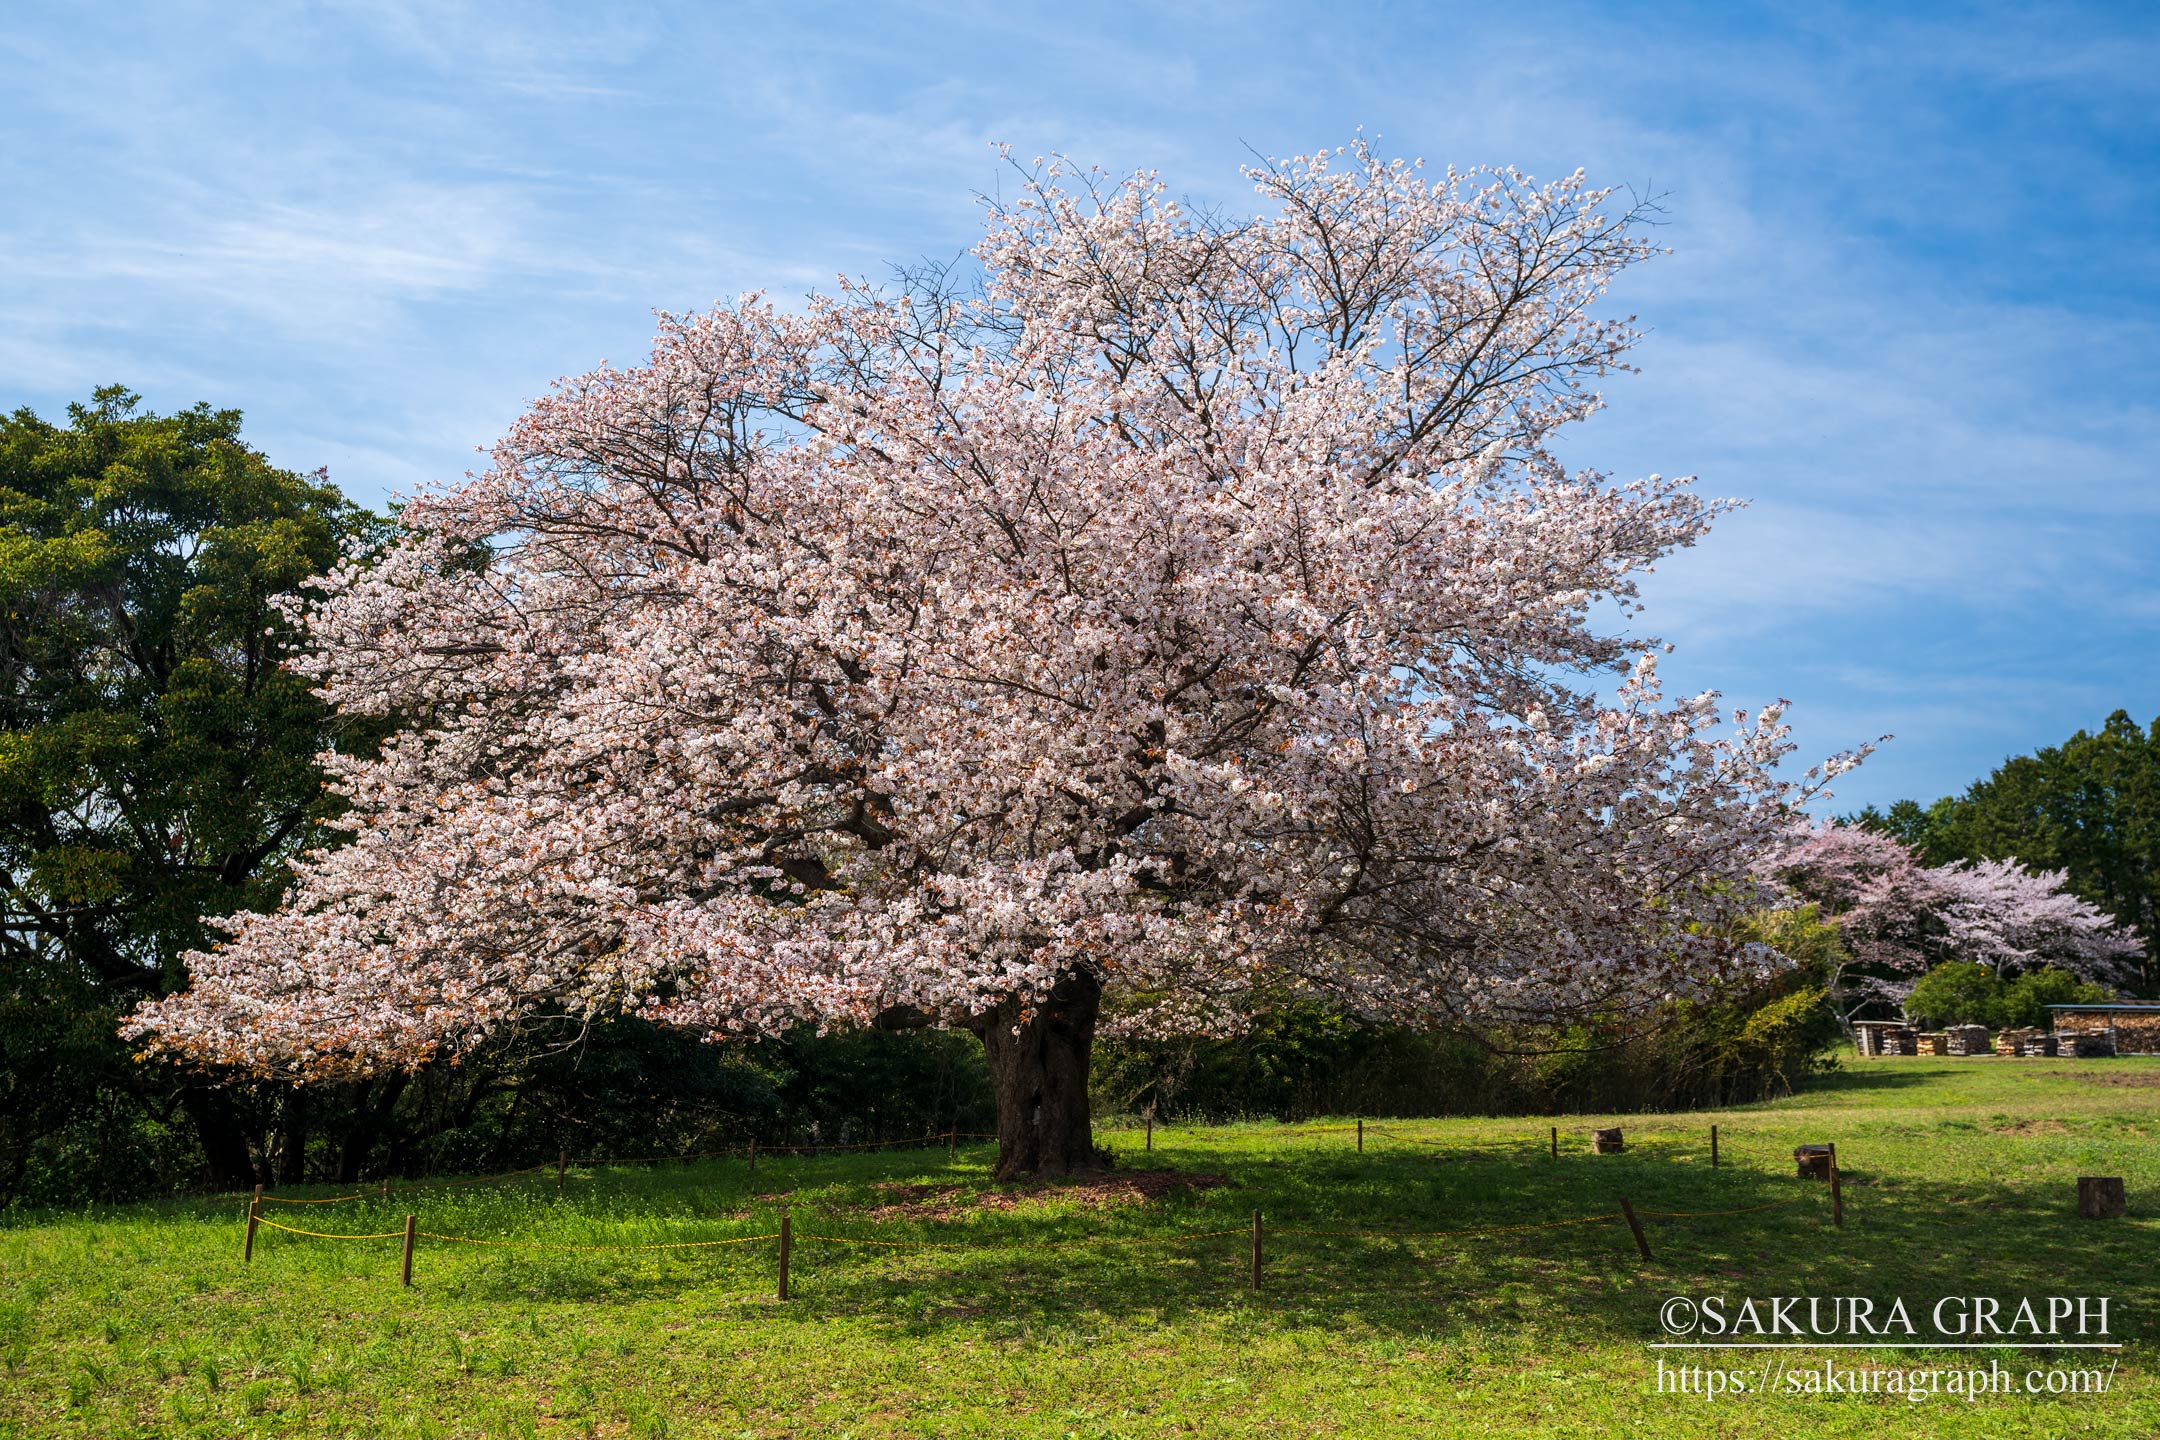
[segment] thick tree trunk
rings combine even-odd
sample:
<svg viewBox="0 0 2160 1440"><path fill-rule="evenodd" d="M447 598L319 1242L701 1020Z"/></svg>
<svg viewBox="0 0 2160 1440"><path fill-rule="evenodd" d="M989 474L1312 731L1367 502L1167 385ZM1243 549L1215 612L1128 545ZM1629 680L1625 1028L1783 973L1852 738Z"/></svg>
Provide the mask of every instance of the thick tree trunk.
<svg viewBox="0 0 2160 1440"><path fill-rule="evenodd" d="M226 1093L208 1086L192 1084L182 1093L182 1104L197 1133L213 1187L243 1190L259 1180L250 1152L247 1135L237 1108Z"/></svg>
<svg viewBox="0 0 2160 1440"><path fill-rule="evenodd" d="M343 1138L337 1179L341 1183L358 1183L410 1077L406 1072L394 1072L379 1082L372 1080L361 1080L355 1092L352 1121Z"/></svg>
<svg viewBox="0 0 2160 1440"><path fill-rule="evenodd" d="M306 1184L306 1165L312 1105L310 1092L305 1087L296 1087L285 1096L282 1104L277 1179L280 1184Z"/></svg>
<svg viewBox="0 0 2160 1440"><path fill-rule="evenodd" d="M997 1104L999 1151L995 1178L1002 1180L1041 1175L1062 1175L1095 1167L1100 1159L1092 1141L1088 1093L1089 1060L1101 993L1100 982L1091 974L1075 973L1058 981L1048 1002L1023 1019L1023 1005L1010 999L986 1014L983 1035L988 1066Z"/></svg>

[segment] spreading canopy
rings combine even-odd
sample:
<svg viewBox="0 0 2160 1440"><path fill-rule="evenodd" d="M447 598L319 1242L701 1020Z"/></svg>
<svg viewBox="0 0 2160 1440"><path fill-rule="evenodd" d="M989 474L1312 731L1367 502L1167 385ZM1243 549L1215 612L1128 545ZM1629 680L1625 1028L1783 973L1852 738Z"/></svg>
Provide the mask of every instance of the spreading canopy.
<svg viewBox="0 0 2160 1440"><path fill-rule="evenodd" d="M1591 615L1631 615L1640 572L1701 535L1720 508L1675 480L1564 472L1547 448L1634 338L1591 304L1647 247L1608 193L1501 172L1436 177L1357 147L1250 170L1267 213L1234 222L1181 209L1156 181L1037 165L991 219L970 273L916 275L883 292L852 283L792 314L756 299L662 322L649 361L561 383L498 444L486 473L413 500L387 550L343 569L311 612L312 674L337 708L401 725L375 757L329 756L352 841L304 860L292 902L192 959L193 987L136 1022L156 1045L218 1063L318 1073L425 1062L529 1016L622 1008L717 1033L896 1016L959 1024L1039 1003L1071 975L1122 988L1127 1024L1223 1026L1260 992L1320 994L1386 1018L1538 1013L1650 999L1766 963L1727 923L1761 898L1748 861L1787 823L1797 787L1771 770L1789 747L1777 710L1721 717L1714 694L1667 701L1649 641L1599 634Z"/></svg>
<svg viewBox="0 0 2160 1440"><path fill-rule="evenodd" d="M1766 851L1760 868L1797 899L1816 905L1836 923L1853 968L1833 985L1853 1008L1877 1000L1903 1002L1920 974L1939 962L1977 964L2001 975L2053 966L2083 981L2122 983L2133 977L2143 946L2138 936L2071 892L2063 872L2029 871L2014 860L1958 862L1938 867L1925 866L1915 848L1892 835L1865 825L1824 823L1795 829L1787 841Z"/></svg>

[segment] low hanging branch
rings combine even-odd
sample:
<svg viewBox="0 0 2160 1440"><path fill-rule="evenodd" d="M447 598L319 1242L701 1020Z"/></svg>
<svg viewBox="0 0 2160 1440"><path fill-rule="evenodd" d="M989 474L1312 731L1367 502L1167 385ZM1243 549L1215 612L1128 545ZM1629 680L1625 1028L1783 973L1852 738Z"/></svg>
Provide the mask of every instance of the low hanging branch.
<svg viewBox="0 0 2160 1440"><path fill-rule="evenodd" d="M971 276L927 272L885 293L847 282L794 315L755 299L663 322L648 363L563 382L499 443L487 473L415 499L387 551L341 570L306 618L321 692L348 714L415 717L371 758L330 756L352 842L306 858L291 902L192 960L192 989L137 1016L133 1033L174 1054L267 1072L364 1073L461 1053L529 1012L624 1010L720 1036L820 1024L962 1024L985 1037L998 1097L1004 1174L1088 1164L1087 1055L1104 1010L1134 1029L1235 1028L1262 995L1325 995L1375 1018L1540 1014L1685 992L1775 963L1730 924L1761 897L1747 864L1806 788L1772 774L1789 747L1778 710L1721 716L1714 695L1665 700L1650 643L1594 633L1597 606L1631 611L1643 568L1701 537L1721 509L1676 480L1565 473L1545 448L1554 430L1598 407L1590 383L1622 362L1633 332L1591 308L1617 272L1649 254L1638 215L1573 177L1541 186L1511 171L1428 174L1357 147L1250 169L1269 214L1236 222L1186 212L1147 174L1122 181L1038 163L1013 204L993 206Z"/></svg>

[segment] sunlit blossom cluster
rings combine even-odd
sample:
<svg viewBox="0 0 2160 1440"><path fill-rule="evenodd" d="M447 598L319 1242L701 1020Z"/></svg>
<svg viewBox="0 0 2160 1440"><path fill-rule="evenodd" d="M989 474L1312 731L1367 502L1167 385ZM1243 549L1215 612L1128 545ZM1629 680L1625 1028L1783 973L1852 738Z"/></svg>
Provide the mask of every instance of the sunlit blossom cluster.
<svg viewBox="0 0 2160 1440"><path fill-rule="evenodd" d="M1254 167L1256 219L1188 213L1155 178L1028 166L966 268L877 288L846 282L794 313L755 298L662 322L649 360L559 383L496 447L486 472L413 499L388 550L344 566L307 607L312 675L340 711L399 722L380 753L329 755L351 839L303 859L289 903L191 958L192 987L140 1013L134 1033L171 1054L274 1073L352 1073L455 1055L528 1016L625 1010L720 1035L909 1015L955 1025L1084 970L1108 985L1120 1025L1222 1029L1263 1001L1301 995L1412 1023L1647 1003L1776 963L1731 923L1764 895L1750 864L1830 767L1787 781L1782 713L1725 714L1714 695L1666 697L1652 641L1600 633L1591 616L1635 613L1637 579L1660 557L1701 537L1720 509L1679 480L1564 471L1547 448L1555 429L1590 413L1634 335L1595 307L1615 274L1648 254L1634 215L1575 176L1542 185L1513 172L1429 173L1356 147Z"/></svg>

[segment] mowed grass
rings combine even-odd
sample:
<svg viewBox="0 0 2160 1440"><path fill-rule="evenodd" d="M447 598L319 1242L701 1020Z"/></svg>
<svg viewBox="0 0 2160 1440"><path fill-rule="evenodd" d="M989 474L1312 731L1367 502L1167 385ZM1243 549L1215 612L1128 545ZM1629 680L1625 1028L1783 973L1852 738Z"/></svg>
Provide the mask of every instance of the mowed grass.
<svg viewBox="0 0 2160 1440"><path fill-rule="evenodd" d="M766 1234L789 1206L797 1234L790 1301L774 1299L775 1243L692 1250L531 1252L421 1240L411 1290L398 1285L398 1240L330 1241L266 1231L244 1267L239 1198L18 1218L0 1233L0 1435L141 1436L1528 1436L2160 1436L2155 1307L2160 1301L2160 1061L1859 1061L1790 1100L1720 1112L1625 1117L1628 1152L1589 1154L1586 1116L1385 1123L1359 1155L1347 1130L1261 1126L1158 1130L1152 1156L1135 1130L1106 1131L1123 1170L1163 1167L1229 1182L1101 1208L1049 1191L1000 1209L971 1203L989 1187L987 1148L810 1158L574 1171L561 1199L551 1176L391 1201L266 1208L272 1219L314 1230L392 1231L411 1208L423 1229L470 1237L618 1246ZM1694 1397L1656 1391L1658 1308L1669 1295L1904 1297L1916 1311L1945 1295L2110 1295L2122 1350L2108 1395L2053 1398ZM1655 1261L1644 1265L1618 1222L1420 1240L1269 1236L1262 1292L1251 1291L1247 1226L1256 1207L1270 1230L1437 1230L1562 1220L1611 1210L1624 1193L1642 1211L1709 1211L1804 1198L1757 1214L1647 1221ZM985 1242L1145 1239L1217 1229L1238 1234L1173 1243L1026 1249L913 1249L842 1245L810 1236ZM1834 1140L1844 1169L1847 1226L1833 1229L1826 1186L1793 1178L1792 1146ZM2075 1217L2078 1174L2125 1176L2132 1215L2105 1223ZM1965 1365L1977 1352L1846 1351L1850 1365ZM1720 1124L1724 1167L1709 1166L1710 1123ZM940 1213L872 1215L899 1199ZM2001 1352L2020 1374L2046 1357ZM1547 1154L1547 1124L1562 1129L1561 1158Z"/></svg>

